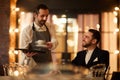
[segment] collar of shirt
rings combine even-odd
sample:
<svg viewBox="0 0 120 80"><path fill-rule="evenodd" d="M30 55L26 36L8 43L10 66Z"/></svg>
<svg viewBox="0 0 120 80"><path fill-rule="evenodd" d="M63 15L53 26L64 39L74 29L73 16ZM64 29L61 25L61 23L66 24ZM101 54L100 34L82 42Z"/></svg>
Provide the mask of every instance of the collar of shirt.
<svg viewBox="0 0 120 80"><path fill-rule="evenodd" d="M34 26L36 31L46 31L46 27L44 25L40 27L41 26L38 26L34 21Z"/></svg>

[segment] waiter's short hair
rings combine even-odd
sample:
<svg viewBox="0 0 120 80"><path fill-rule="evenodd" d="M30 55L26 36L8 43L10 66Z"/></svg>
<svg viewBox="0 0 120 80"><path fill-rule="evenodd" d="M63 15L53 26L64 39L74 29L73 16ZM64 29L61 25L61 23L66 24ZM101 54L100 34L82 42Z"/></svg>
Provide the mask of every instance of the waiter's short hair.
<svg viewBox="0 0 120 80"><path fill-rule="evenodd" d="M35 9L33 12L37 14L38 14L40 9L45 9L43 10L50 9L44 4L39 4Z"/></svg>

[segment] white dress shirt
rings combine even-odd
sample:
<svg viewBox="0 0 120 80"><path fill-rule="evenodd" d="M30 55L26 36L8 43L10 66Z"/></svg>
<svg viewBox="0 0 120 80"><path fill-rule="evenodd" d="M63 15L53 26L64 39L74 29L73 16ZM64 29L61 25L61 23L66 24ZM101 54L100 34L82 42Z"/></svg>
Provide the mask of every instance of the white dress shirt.
<svg viewBox="0 0 120 80"><path fill-rule="evenodd" d="M86 64L87 64L91 57L94 50L88 50L86 55L85 60Z"/></svg>

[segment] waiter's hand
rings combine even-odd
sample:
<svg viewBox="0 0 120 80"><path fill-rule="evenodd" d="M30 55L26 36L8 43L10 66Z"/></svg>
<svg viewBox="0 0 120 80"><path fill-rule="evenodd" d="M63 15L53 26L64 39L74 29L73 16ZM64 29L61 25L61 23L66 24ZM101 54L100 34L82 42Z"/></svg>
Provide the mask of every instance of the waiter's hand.
<svg viewBox="0 0 120 80"><path fill-rule="evenodd" d="M26 55L27 57L31 57L37 54L38 53L32 52L27 52Z"/></svg>
<svg viewBox="0 0 120 80"><path fill-rule="evenodd" d="M52 42L47 42L46 44L48 49L51 49L53 45Z"/></svg>

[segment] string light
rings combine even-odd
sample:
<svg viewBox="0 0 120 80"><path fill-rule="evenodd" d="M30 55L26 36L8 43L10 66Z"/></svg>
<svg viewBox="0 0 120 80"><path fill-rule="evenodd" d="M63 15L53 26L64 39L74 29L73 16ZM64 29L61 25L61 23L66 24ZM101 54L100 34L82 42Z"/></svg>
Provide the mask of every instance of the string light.
<svg viewBox="0 0 120 80"><path fill-rule="evenodd" d="M18 54L18 51L16 50L14 50L14 54Z"/></svg>
<svg viewBox="0 0 120 80"><path fill-rule="evenodd" d="M19 31L19 29L17 28L13 30L15 31L14 32L18 33Z"/></svg>
<svg viewBox="0 0 120 80"><path fill-rule="evenodd" d="M116 28L113 33L114 34L118 34L116 33L120 31L118 30L120 29Z"/></svg>
<svg viewBox="0 0 120 80"><path fill-rule="evenodd" d="M118 12L114 11L113 12L113 13L116 17L118 14Z"/></svg>
<svg viewBox="0 0 120 80"><path fill-rule="evenodd" d="M97 30L101 29L100 28L100 25L98 23L96 26Z"/></svg>
<svg viewBox="0 0 120 80"><path fill-rule="evenodd" d="M16 12L20 11L20 8L15 8L15 10Z"/></svg>
<svg viewBox="0 0 120 80"><path fill-rule="evenodd" d="M13 29L12 27L10 30L9 28L9 33L18 33L19 31L19 29L17 28Z"/></svg>
<svg viewBox="0 0 120 80"><path fill-rule="evenodd" d="M60 17L65 18L67 16L64 14Z"/></svg>
<svg viewBox="0 0 120 80"><path fill-rule="evenodd" d="M118 21L117 17L114 17L113 21L116 25Z"/></svg>
<svg viewBox="0 0 120 80"><path fill-rule="evenodd" d="M115 54L119 54L119 50L115 50L114 53Z"/></svg>
<svg viewBox="0 0 120 80"><path fill-rule="evenodd" d="M26 13L24 12L19 13L22 15L23 15Z"/></svg>
<svg viewBox="0 0 120 80"><path fill-rule="evenodd" d="M119 10L119 7L117 7L113 8L117 11Z"/></svg>

